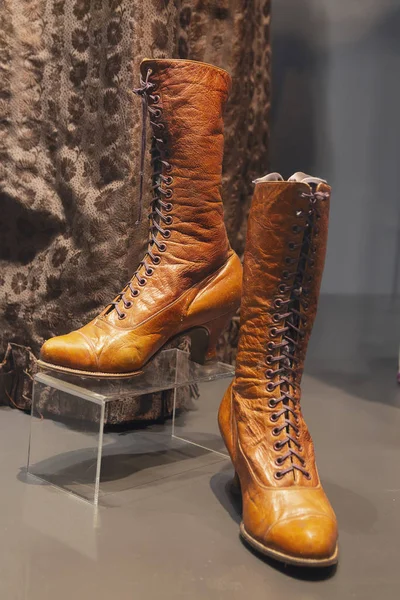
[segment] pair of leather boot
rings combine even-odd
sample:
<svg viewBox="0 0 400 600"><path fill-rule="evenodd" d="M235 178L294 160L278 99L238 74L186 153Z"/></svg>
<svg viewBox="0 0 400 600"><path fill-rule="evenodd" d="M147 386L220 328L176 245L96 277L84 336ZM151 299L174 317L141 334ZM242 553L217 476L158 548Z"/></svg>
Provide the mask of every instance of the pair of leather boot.
<svg viewBox="0 0 400 600"><path fill-rule="evenodd" d="M104 377L132 377L161 349L174 338L201 330L205 334L203 347L192 347L193 359L204 361L214 357L217 339L241 304L241 324L235 377L222 402L219 414L220 428L235 468L243 499L243 520L240 530L244 539L259 551L289 563L314 566L332 565L337 559L337 533L335 516L321 486L315 464L313 444L300 410L300 383L307 346L315 316L326 248L330 187L324 182L299 173L286 182L275 173L257 181L249 219L243 274L240 260L230 247L223 219L221 184L223 148L223 107L229 94L230 76L221 69L199 62L163 59L143 61L141 65L141 86L135 91L143 102L144 136L148 117L152 132L151 159L153 168L148 247L145 255L129 283L95 319L78 330L46 341L41 350L41 365L60 371ZM143 194L143 139L139 211Z"/></svg>

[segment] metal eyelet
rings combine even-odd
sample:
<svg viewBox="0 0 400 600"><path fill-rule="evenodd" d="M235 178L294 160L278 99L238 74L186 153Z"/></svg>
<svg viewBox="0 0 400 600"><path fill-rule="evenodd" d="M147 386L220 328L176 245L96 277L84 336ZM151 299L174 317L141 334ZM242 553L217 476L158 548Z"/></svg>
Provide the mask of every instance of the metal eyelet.
<svg viewBox="0 0 400 600"><path fill-rule="evenodd" d="M122 313L118 315L118 319L121 320L125 319L127 315L125 314L127 313Z"/></svg>
<svg viewBox="0 0 400 600"><path fill-rule="evenodd" d="M173 220L172 216L167 216L164 220L165 224L170 225L172 224Z"/></svg>
<svg viewBox="0 0 400 600"><path fill-rule="evenodd" d="M268 350L271 351L275 350L275 344L272 342L268 342L267 347Z"/></svg>
<svg viewBox="0 0 400 600"><path fill-rule="evenodd" d="M282 303L282 299L278 298L277 297L274 301L274 307L278 309L282 307L283 301Z"/></svg>
<svg viewBox="0 0 400 600"><path fill-rule="evenodd" d="M124 307L127 309L131 308L133 304L131 301L127 301L125 302L124 300Z"/></svg>
<svg viewBox="0 0 400 600"><path fill-rule="evenodd" d="M159 244L158 248L160 252L165 252L167 249L167 245L164 243L160 243L162 244Z"/></svg>
<svg viewBox="0 0 400 600"><path fill-rule="evenodd" d="M154 113L154 117L159 118L161 117L162 111L159 109L155 109L153 115Z"/></svg>
<svg viewBox="0 0 400 600"><path fill-rule="evenodd" d="M134 297L137 297L140 293L140 291L136 289L134 289L132 293L133 298Z"/></svg>
<svg viewBox="0 0 400 600"><path fill-rule="evenodd" d="M275 387L276 387L274 383L270 382L266 385L266 387L267 391L271 391L270 392L274 391Z"/></svg>
<svg viewBox="0 0 400 600"><path fill-rule="evenodd" d="M298 234L301 230L301 228L297 225L293 225L292 228L293 233Z"/></svg>
<svg viewBox="0 0 400 600"><path fill-rule="evenodd" d="M146 276L152 276L154 272L154 269L150 267L149 269L146 269L145 274L146 272Z"/></svg>
<svg viewBox="0 0 400 600"><path fill-rule="evenodd" d="M270 417L270 419L272 422L276 422L278 419L277 413L272 413Z"/></svg>
<svg viewBox="0 0 400 600"><path fill-rule="evenodd" d="M138 283L141 287L145 286L147 282L148 281L144 278L141 278Z"/></svg>
<svg viewBox="0 0 400 600"><path fill-rule="evenodd" d="M275 463L277 466L281 466L282 465L284 461L283 462L282 457L278 457L277 459L276 457Z"/></svg>
<svg viewBox="0 0 400 600"><path fill-rule="evenodd" d="M271 329L270 332L271 337L276 337L277 335L277 327L276 329L275 327Z"/></svg>
<svg viewBox="0 0 400 600"><path fill-rule="evenodd" d="M279 435L280 433L280 429L278 427L274 427L272 430L272 435L275 436Z"/></svg>
<svg viewBox="0 0 400 600"><path fill-rule="evenodd" d="M292 260L291 258L287 256L284 260L285 260L285 263L289 265L292 264Z"/></svg>
<svg viewBox="0 0 400 600"><path fill-rule="evenodd" d="M274 450L279 451L282 449L282 446L280 441L276 441L278 442L275 442L273 446Z"/></svg>
<svg viewBox="0 0 400 600"><path fill-rule="evenodd" d="M272 318L273 318L274 323L275 322L279 322L281 319L280 315L276 313L275 313Z"/></svg>
<svg viewBox="0 0 400 600"><path fill-rule="evenodd" d="M268 403L269 408L275 408L277 406L277 402L275 398L271 398Z"/></svg>
<svg viewBox="0 0 400 600"><path fill-rule="evenodd" d="M169 239L171 236L171 232L169 230L165 230L163 234L163 236L165 239Z"/></svg>
<svg viewBox="0 0 400 600"><path fill-rule="evenodd" d="M274 475L274 477L278 480L282 479L283 475L281 471L276 471Z"/></svg>
<svg viewBox="0 0 400 600"><path fill-rule="evenodd" d="M267 355L265 360L266 364L270 365L273 364L273 357L274 359L273 355Z"/></svg>
<svg viewBox="0 0 400 600"><path fill-rule="evenodd" d="M280 284L278 287L279 292L283 294L284 293L286 292L286 285L284 284Z"/></svg>
<svg viewBox="0 0 400 600"><path fill-rule="evenodd" d="M303 475L305 476L307 480L311 480L311 477L310 473L307 472L307 473Z"/></svg>
<svg viewBox="0 0 400 600"><path fill-rule="evenodd" d="M155 94L153 97L153 102L156 103L160 102L160 98L161 99L159 94Z"/></svg>
<svg viewBox="0 0 400 600"><path fill-rule="evenodd" d="M173 177L171 176L169 176L165 178L165 181L166 185L171 185L173 182Z"/></svg>
<svg viewBox="0 0 400 600"><path fill-rule="evenodd" d="M171 172L172 170L172 166L173 165L169 164L165 166L166 170L166 172Z"/></svg>
<svg viewBox="0 0 400 600"><path fill-rule="evenodd" d="M282 272L282 277L285 281L286 280L288 279L290 275L289 271L286 270Z"/></svg>
<svg viewBox="0 0 400 600"><path fill-rule="evenodd" d="M315 261L312 257L309 261L310 266L313 267L315 266Z"/></svg>
<svg viewBox="0 0 400 600"><path fill-rule="evenodd" d="M274 370L272 369L267 369L267 372L266 370L265 374L267 378L272 378L274 375Z"/></svg>
<svg viewBox="0 0 400 600"><path fill-rule="evenodd" d="M165 195L166 198L171 198L173 194L172 190L171 189L167 189Z"/></svg>
<svg viewBox="0 0 400 600"><path fill-rule="evenodd" d="M294 243L295 242L289 242L288 246L291 251L294 251L296 246Z"/></svg>
<svg viewBox="0 0 400 600"><path fill-rule="evenodd" d="M172 203L167 203L165 206L165 210L166 212L170 212L171 211L173 207Z"/></svg>
<svg viewBox="0 0 400 600"><path fill-rule="evenodd" d="M160 264L161 261L161 257L157 255L155 255L153 259L153 264L156 265Z"/></svg>

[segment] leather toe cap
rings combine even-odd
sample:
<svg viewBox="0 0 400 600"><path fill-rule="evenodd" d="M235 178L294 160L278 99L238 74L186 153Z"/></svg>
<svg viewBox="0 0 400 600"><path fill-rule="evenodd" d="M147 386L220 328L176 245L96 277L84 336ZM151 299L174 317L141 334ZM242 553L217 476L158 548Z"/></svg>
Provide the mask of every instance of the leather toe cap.
<svg viewBox="0 0 400 600"><path fill-rule="evenodd" d="M274 524L268 531L267 536L266 545L274 550L283 554L297 558L313 560L322 560L330 558L335 554L337 543L337 525L335 521L329 517L324 515L310 515L297 518L291 518L280 521Z"/></svg>
<svg viewBox="0 0 400 600"><path fill-rule="evenodd" d="M77 331L64 335L51 338L44 343L40 352L40 359L45 362L53 365L65 367L71 369L93 371L97 371L97 363L95 355L85 337Z"/></svg>

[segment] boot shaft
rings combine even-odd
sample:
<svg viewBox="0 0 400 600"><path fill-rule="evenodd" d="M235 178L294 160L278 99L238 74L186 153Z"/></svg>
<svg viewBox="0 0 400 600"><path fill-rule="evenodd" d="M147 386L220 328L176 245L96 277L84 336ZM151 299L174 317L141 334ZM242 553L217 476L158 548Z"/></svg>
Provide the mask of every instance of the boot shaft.
<svg viewBox="0 0 400 600"><path fill-rule="evenodd" d="M292 366L296 371L296 382L300 383L309 339L315 319L326 253L330 196L330 187L321 180L309 178L301 174L296 174L297 179L270 181L266 178L257 180L249 216L246 247L244 259L243 292L235 384L241 391L259 398L262 388L266 396L275 395L280 392L274 386L274 381L265 381L265 370L278 367L275 361L287 339L292 340L298 345L290 347L296 361ZM256 390L253 384L256 379L259 383ZM299 398L299 388L294 393Z"/></svg>
<svg viewBox="0 0 400 600"><path fill-rule="evenodd" d="M222 110L228 94L230 77L225 71L207 64L184 60L146 59L141 63L141 86L133 91L142 98L143 120L141 186L143 185L143 163L146 144L146 121L149 116L152 133L151 151L153 171L148 248L129 284L111 305L115 310L106 309L104 315L112 325L129 329L151 317L158 310L174 302L189 290L196 290L226 266L234 254L229 244L223 218L223 207L220 194L223 150L223 129ZM139 196L140 204L143 191L141 187Z"/></svg>
<svg viewBox="0 0 400 600"><path fill-rule="evenodd" d="M161 157L159 177L169 213L166 223L169 239L167 243L172 260L193 259L191 273L201 276L208 270L220 267L228 257L230 248L223 219L223 207L221 196L223 145L223 109L230 89L231 79L228 73L214 66L194 61L165 59L155 60L145 59L141 65L141 76L152 84L151 121L154 138L153 146L160 151ZM188 257L188 251L195 251L196 256Z"/></svg>

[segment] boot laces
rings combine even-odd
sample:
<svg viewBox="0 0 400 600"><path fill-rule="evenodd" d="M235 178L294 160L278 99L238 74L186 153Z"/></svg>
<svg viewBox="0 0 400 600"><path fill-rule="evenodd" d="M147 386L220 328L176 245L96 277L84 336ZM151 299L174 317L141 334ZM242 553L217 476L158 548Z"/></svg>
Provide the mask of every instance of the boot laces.
<svg viewBox="0 0 400 600"><path fill-rule="evenodd" d="M289 266L296 265L296 271L284 270L282 274L282 280L278 286L278 295L274 301L275 312L272 317L275 324L270 330L270 337L282 337L282 341L278 343L270 341L267 347L270 352L265 359L269 367L266 372L266 376L269 381L266 387L270 393L278 387L282 396L269 399L269 407L279 409L272 413L270 419L276 424L271 433L280 438L274 445L274 449L279 452L286 448L286 453L281 454L274 463L281 468L274 473L278 480L290 473L300 472L308 479L312 478L306 467L306 460L300 455L303 449L298 439L300 433L296 394L296 389L300 389L301 372L297 367L300 360L300 347L307 332L307 318L305 314L309 307L307 299L309 292L307 285L312 283L313 275L306 276L314 266L314 255L317 249L313 242L313 237L319 235L318 227L316 223L319 218L318 203L328 197L327 193L311 190L311 193L302 193L301 197L309 199L309 211L296 211L296 217L305 219L304 225L294 224L292 230L297 240L289 242L288 246L291 251L301 248L298 259L287 255L284 263ZM300 234L304 234L301 240L296 237ZM282 432L286 432L286 437L281 437Z"/></svg>
<svg viewBox="0 0 400 600"><path fill-rule="evenodd" d="M144 275L150 277L154 271L154 266L159 265L161 261L160 253L166 252L167 246L164 240L169 238L171 233L167 226L172 224L172 217L171 213L173 206L170 200L173 194L171 187L173 180L171 174L172 166L168 161L166 143L163 137L165 126L162 120L162 108L160 104L160 95L155 93L158 84L151 81L152 70L148 68L145 79L140 78L140 87L132 91L142 99L142 128L139 182L139 213L136 224L140 223L142 219L145 163L145 157L147 142L147 122L148 114L152 132L152 139L150 152L152 169L152 188L153 195L150 203L148 245L144 258L139 264L130 281L109 306L109 311L115 309L120 320L124 319L127 315L125 310L121 311L120 306L121 300L125 309L129 309L134 303L126 297L128 291L134 299L140 294L140 290L135 285L142 287L146 285L147 281L146 277L138 273L144 266Z"/></svg>

